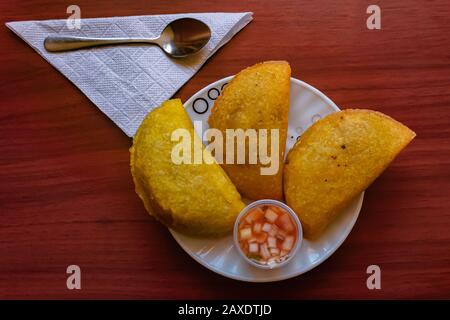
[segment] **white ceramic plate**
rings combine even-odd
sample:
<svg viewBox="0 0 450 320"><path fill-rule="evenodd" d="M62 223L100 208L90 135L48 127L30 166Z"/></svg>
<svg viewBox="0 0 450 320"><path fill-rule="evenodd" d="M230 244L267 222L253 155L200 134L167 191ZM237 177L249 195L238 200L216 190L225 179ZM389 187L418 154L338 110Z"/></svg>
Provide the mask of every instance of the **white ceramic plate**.
<svg viewBox="0 0 450 320"><path fill-rule="evenodd" d="M232 235L217 239L200 239L188 237L173 230L170 230L175 239L186 252L199 263L211 270L226 277L242 281L257 282L266 282L277 281L297 276L314 268L324 261L335 252L347 237L356 222L362 205L364 192L353 201L325 231L318 240L312 241L304 239L302 246L290 263L280 268L272 270L264 270L256 268L244 261L233 244ZM311 124L329 114L340 110L333 102L317 89L297 79L291 78L289 123L286 153L293 146L297 139ZM203 131L209 128L207 120L214 102L224 87L232 78L231 76L213 83L199 91L184 104L192 120L199 120L203 123L202 127ZM202 137L202 132L197 133Z"/></svg>

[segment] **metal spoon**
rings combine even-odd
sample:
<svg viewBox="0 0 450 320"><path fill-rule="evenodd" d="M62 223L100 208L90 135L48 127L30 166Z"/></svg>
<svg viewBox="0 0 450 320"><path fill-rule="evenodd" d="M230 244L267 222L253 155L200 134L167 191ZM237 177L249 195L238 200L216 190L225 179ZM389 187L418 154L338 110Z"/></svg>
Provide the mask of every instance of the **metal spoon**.
<svg viewBox="0 0 450 320"><path fill-rule="evenodd" d="M175 58L181 58L196 53L206 45L211 37L211 30L206 24L198 20L190 18L184 18L175 20L168 24L162 32L160 36L155 38L96 38L65 36L48 36L44 42L44 47L51 52L56 52L65 51L104 45L138 43L156 44L168 55Z"/></svg>

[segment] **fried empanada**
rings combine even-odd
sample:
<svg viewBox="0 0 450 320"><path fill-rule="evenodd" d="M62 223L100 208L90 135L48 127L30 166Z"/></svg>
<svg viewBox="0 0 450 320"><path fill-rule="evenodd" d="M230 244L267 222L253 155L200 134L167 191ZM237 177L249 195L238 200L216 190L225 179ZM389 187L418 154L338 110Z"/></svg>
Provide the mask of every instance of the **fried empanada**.
<svg viewBox="0 0 450 320"><path fill-rule="evenodd" d="M148 212L165 225L185 234L196 236L219 236L231 231L236 217L245 206L236 189L224 171L204 147L200 139L194 131L191 121L180 100L176 99L167 101L150 113L145 119L139 128L133 140L133 145L130 150L131 156L131 170L137 193L142 200ZM203 156L209 162L198 164L174 163L172 156L172 151L177 142L172 140L172 133L178 129L186 129L192 138L192 145L196 139L196 144L202 147Z"/></svg>
<svg viewBox="0 0 450 320"><path fill-rule="evenodd" d="M283 165L288 121L290 80L291 70L289 64L284 61L270 61L254 65L239 72L226 87L215 103L208 121L211 128L219 129L225 137L226 129L254 129L258 131L262 129L267 129L268 142L267 149L270 157L275 156L269 153L274 142L270 140L270 129L278 129L278 150L276 155L278 159L277 167L272 174L263 175L260 168L270 166L263 163L259 157L256 164L249 163L249 157L244 165L235 162L231 164L224 161L223 167L239 191L244 197L255 200L268 198L281 200L283 196L282 179ZM249 148L247 142L245 154L249 155ZM228 153L224 150L225 160Z"/></svg>
<svg viewBox="0 0 450 320"><path fill-rule="evenodd" d="M368 110L358 110L354 109L334 113L315 123L304 133L294 147L289 151L284 172L284 190L287 204L295 211L301 221L306 238L317 238L329 224L349 203L356 196L366 189L384 170L405 146L415 137L415 133L402 124L379 112Z"/></svg>

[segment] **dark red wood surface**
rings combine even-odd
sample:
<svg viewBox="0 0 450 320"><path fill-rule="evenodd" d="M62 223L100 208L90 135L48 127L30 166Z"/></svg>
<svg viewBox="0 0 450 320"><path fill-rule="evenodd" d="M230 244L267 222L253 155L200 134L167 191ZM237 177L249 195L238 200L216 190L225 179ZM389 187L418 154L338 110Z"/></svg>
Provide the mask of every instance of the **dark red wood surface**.
<svg viewBox="0 0 450 320"><path fill-rule="evenodd" d="M366 9L371 1L302 1L298 0L208 1L95 1L77 0L84 17L193 12L254 11L254 21L208 61L204 66L176 95L184 101L205 85L260 61L282 58L290 62L295 76L317 87L343 108L370 108L387 113L416 131L417 138L367 191L360 216L348 239L332 257L311 272L290 280L269 284L249 284L226 279L200 266L179 247L165 228L148 216L135 193L129 170L129 138L106 117L75 87L27 45L4 26L5 21L64 18L69 1L40 1L22 0L0 2L0 298L307 298L450 298L450 3L446 1L375 1L382 9L382 31L371 31L366 28ZM380 265L382 273L382 290L371 291L366 288L366 267L373 264ZM66 266L76 264L82 268L82 290L66 290Z"/></svg>

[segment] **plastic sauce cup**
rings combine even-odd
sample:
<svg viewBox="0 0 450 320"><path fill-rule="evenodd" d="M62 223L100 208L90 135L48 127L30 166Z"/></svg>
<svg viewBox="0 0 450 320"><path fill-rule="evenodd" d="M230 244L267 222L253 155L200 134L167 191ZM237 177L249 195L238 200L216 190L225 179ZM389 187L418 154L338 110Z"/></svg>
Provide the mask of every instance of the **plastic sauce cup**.
<svg viewBox="0 0 450 320"><path fill-rule="evenodd" d="M301 246L303 238L302 225L294 211L288 206L282 202L275 200L266 199L253 202L245 207L240 213L235 222L233 234L234 243L241 256L250 264L258 268L265 269L274 269L285 265L290 262Z"/></svg>

